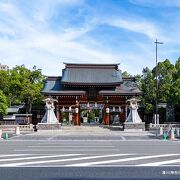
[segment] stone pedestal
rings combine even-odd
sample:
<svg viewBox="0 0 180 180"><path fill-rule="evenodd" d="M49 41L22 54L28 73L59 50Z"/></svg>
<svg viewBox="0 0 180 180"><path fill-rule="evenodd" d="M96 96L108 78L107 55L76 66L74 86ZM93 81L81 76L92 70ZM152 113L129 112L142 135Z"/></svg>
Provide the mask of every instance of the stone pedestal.
<svg viewBox="0 0 180 180"><path fill-rule="evenodd" d="M124 124L124 131L145 131L145 122L138 123L126 122Z"/></svg>
<svg viewBox="0 0 180 180"><path fill-rule="evenodd" d="M35 127L39 130L56 130L61 129L61 123L54 124L42 123L37 123L39 124Z"/></svg>

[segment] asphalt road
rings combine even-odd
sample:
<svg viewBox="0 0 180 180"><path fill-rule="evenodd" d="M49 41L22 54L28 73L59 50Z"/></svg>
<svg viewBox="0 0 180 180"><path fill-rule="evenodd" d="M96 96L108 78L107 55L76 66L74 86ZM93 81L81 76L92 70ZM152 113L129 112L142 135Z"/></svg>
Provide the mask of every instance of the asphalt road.
<svg viewBox="0 0 180 180"><path fill-rule="evenodd" d="M156 137L152 138L147 134L142 135L125 133L118 134L109 132L109 134L102 132L97 134L92 132L85 132L78 135L78 131L71 133L67 132L63 134L55 133L52 131L48 133L44 131L43 133L36 134L22 135L6 140L0 140L0 179L23 179L103 179L180 179L180 141L178 140L173 141L167 140L165 141Z"/></svg>
<svg viewBox="0 0 180 180"><path fill-rule="evenodd" d="M129 179L133 179L137 180L146 179L152 180L161 179L168 179L166 180L176 179L178 180L180 175L177 173L180 173L180 172L179 168L175 167L98 167L100 168L94 167L90 167L92 168L86 167L69 167L67 168L63 167L47 168L49 167L44 168L40 167L36 168L35 167L29 168L25 168L21 167L23 168L1 168L0 171L1 179L8 180L16 179L19 180L62 180L60 179L70 180L74 179L79 180L85 180L89 179L94 180L98 179L101 180L108 180L106 179L115 180L123 179L124 180Z"/></svg>

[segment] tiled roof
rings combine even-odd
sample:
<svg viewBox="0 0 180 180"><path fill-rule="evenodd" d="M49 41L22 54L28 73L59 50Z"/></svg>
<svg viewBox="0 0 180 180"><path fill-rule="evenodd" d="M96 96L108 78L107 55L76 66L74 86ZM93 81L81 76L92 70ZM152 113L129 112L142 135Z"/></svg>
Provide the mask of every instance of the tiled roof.
<svg viewBox="0 0 180 180"><path fill-rule="evenodd" d="M25 104L21 104L19 105L15 105L11 106L8 108L7 109L7 113L18 113L20 109L24 108L25 106Z"/></svg>
<svg viewBox="0 0 180 180"><path fill-rule="evenodd" d="M47 92L52 91L60 91L62 88L61 81L61 77L48 77L46 80L43 90L40 92L44 93L42 92L46 92L49 91Z"/></svg>
<svg viewBox="0 0 180 180"><path fill-rule="evenodd" d="M106 94L109 95L107 94L121 95L119 94L125 95L129 94L133 95L137 94L135 95L140 95L142 93L138 87L136 82L133 82L129 80L128 81L124 81L123 84L122 83L119 87L118 85L115 90L105 90L99 91L99 94Z"/></svg>
<svg viewBox="0 0 180 180"><path fill-rule="evenodd" d="M81 94L85 94L85 91L79 90L73 90L75 91L68 89L69 88L64 89L61 83L61 77L48 77L46 80L45 85L42 91L40 91L44 94L52 94L56 95L61 94L59 95L74 94L76 95Z"/></svg>
<svg viewBox="0 0 180 180"><path fill-rule="evenodd" d="M119 84L122 82L121 71L114 69L108 69L96 68L92 69L86 68L66 68L64 71L62 79L62 83L65 84L72 84L70 83L77 84Z"/></svg>

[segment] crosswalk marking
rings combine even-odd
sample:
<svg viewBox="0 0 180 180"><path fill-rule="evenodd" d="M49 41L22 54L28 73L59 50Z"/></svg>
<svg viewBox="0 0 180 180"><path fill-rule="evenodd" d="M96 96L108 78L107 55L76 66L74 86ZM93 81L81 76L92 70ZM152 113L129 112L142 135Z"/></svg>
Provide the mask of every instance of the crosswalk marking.
<svg viewBox="0 0 180 180"><path fill-rule="evenodd" d="M32 154L8 154L10 155L4 154L6 155L0 155L0 159L2 157L7 157L20 156L25 156L30 155Z"/></svg>
<svg viewBox="0 0 180 180"><path fill-rule="evenodd" d="M5 161L9 161L24 160L39 159L48 158L61 157L74 156L81 155L79 154L65 154L63 155L55 155L43 156L39 156L27 157L19 158L15 158L11 159L13 158L5 159L0 159L0 162Z"/></svg>
<svg viewBox="0 0 180 180"><path fill-rule="evenodd" d="M88 166L100 164L116 163L119 162L132 161L139 160L148 159L155 158L164 157L175 156L179 154L166 154L164 155L158 155L146 156L136 157L130 158L120 159L112 160L98 161L94 162L82 163L75 164L65 165L68 166L79 166L77 167L82 166Z"/></svg>
<svg viewBox="0 0 180 180"><path fill-rule="evenodd" d="M180 159L175 159L173 160L162 161L158 162L148 163L137 165L138 166L157 166L169 164L176 163L180 163Z"/></svg>
<svg viewBox="0 0 180 180"><path fill-rule="evenodd" d="M101 155L85 154L8 154L0 155L0 167L13 167L20 166L31 167L35 166L60 167L87 167L91 166L92 167L112 167L135 166L176 166L180 167L180 154L156 154L150 155L146 154L135 154L137 153L129 154L124 153L126 154L121 153L123 154L105 154ZM125 165L121 163L126 162ZM176 158L174 157L177 156Z"/></svg>
<svg viewBox="0 0 180 180"><path fill-rule="evenodd" d="M62 159L52 160L36 161L30 162L14 163L0 165L0 167L12 167L25 165L38 164L50 163L59 162L74 161L83 160L94 159L98 158L111 157L122 156L131 155L133 154L114 154L112 155L104 155L98 156L100 155L96 156L92 156L76 158Z"/></svg>

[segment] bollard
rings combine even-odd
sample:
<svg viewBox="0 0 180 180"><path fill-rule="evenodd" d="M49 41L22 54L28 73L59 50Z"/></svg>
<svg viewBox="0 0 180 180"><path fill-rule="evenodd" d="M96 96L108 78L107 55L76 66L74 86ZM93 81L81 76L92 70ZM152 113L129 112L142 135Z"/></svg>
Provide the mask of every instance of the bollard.
<svg viewBox="0 0 180 180"><path fill-rule="evenodd" d="M163 135L163 127L160 127L159 131L159 135Z"/></svg>
<svg viewBox="0 0 180 180"><path fill-rule="evenodd" d="M175 138L174 132L174 128L172 128L171 131L170 140L174 140Z"/></svg>
<svg viewBox="0 0 180 180"><path fill-rule="evenodd" d="M179 133L180 130L178 129L176 129L176 137L179 137L180 135L180 131Z"/></svg>
<svg viewBox="0 0 180 180"><path fill-rule="evenodd" d="M2 139L2 129L0 129L0 139Z"/></svg>
<svg viewBox="0 0 180 180"><path fill-rule="evenodd" d="M9 136L8 133L4 133L4 139L7 140L8 140Z"/></svg>
<svg viewBox="0 0 180 180"><path fill-rule="evenodd" d="M167 141L167 133L165 131L163 135L165 141L166 139Z"/></svg>
<svg viewBox="0 0 180 180"><path fill-rule="evenodd" d="M19 126L16 126L15 129L15 133L16 135L20 135L20 130Z"/></svg>

